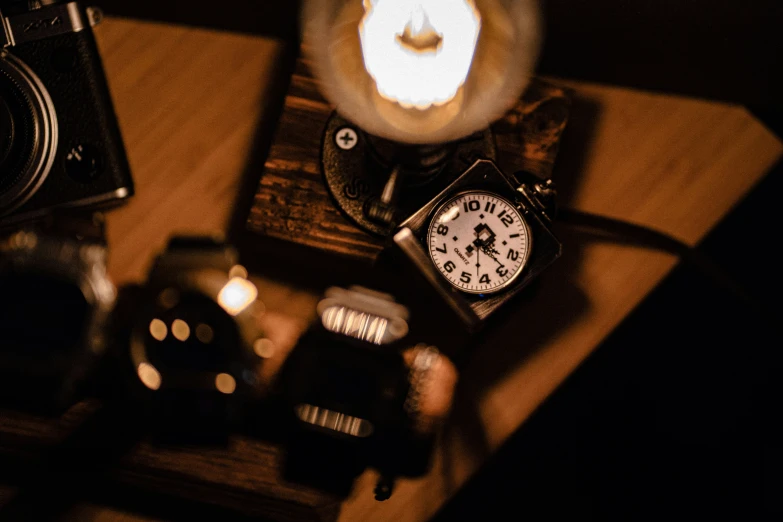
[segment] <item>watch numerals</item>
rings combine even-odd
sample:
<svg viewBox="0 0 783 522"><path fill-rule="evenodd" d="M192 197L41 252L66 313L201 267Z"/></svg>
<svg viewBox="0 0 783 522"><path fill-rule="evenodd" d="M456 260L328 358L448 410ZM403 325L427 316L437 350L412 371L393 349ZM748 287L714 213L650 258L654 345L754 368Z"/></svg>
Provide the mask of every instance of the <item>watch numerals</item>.
<svg viewBox="0 0 783 522"><path fill-rule="evenodd" d="M467 201L463 203L463 208L466 213L470 211L476 211L480 209L480 204L479 202L475 200L470 200L472 201Z"/></svg>
<svg viewBox="0 0 783 522"><path fill-rule="evenodd" d="M509 286L522 270L528 255L528 234L525 219L512 202L499 195L481 191L461 193L446 202L439 208L430 222L427 240L429 256L441 275L453 286L464 292L485 295L492 294ZM512 230L500 232L504 227Z"/></svg>

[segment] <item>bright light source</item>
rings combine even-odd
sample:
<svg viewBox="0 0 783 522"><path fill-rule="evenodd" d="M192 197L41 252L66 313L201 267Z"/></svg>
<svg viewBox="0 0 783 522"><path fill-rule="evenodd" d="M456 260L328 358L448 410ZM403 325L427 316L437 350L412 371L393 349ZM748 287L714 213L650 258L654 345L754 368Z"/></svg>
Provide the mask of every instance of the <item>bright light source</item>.
<svg viewBox="0 0 783 522"><path fill-rule="evenodd" d="M163 341L167 337L168 331L166 324L162 320L158 319L153 319L150 324L149 330L152 337L159 341Z"/></svg>
<svg viewBox="0 0 783 522"><path fill-rule="evenodd" d="M230 374L222 373L217 375L215 382L215 386L219 392L229 395L233 393L236 389L236 381Z"/></svg>
<svg viewBox="0 0 783 522"><path fill-rule="evenodd" d="M258 291L253 283L243 278L238 277L234 277L220 290L218 297L218 302L223 309L232 316L238 315L255 301L258 295Z"/></svg>
<svg viewBox="0 0 783 522"><path fill-rule="evenodd" d="M156 368L147 362L143 362L138 365L137 372L142 383L148 388L152 390L158 390L163 382L160 374Z"/></svg>
<svg viewBox="0 0 783 522"><path fill-rule="evenodd" d="M441 105L453 99L466 80L472 64L481 27L481 17L472 0L364 0L365 14L359 28L365 67L376 83L378 91L382 96L407 108L412 107L423 110L435 105Z"/></svg>
<svg viewBox="0 0 783 522"><path fill-rule="evenodd" d="M176 319L172 324L171 330L174 337L180 341L184 342L189 338L191 333L189 325L184 321L180 319Z"/></svg>
<svg viewBox="0 0 783 522"><path fill-rule="evenodd" d="M274 343L270 340L265 338L261 338L256 340L253 347L255 352L259 357L264 358L270 358L274 355L275 351L275 347Z"/></svg>

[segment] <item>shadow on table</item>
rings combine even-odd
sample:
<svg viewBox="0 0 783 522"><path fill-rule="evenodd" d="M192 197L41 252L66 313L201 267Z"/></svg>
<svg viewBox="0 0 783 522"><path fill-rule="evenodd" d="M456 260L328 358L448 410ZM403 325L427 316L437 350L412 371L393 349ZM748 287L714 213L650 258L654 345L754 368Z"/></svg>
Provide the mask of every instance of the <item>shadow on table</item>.
<svg viewBox="0 0 783 522"><path fill-rule="evenodd" d="M581 314L590 308L590 304L582 290L573 282L572 275L580 270L586 238L578 233L555 223L555 232L563 245L563 256L530 287L518 297L516 305L500 311L476 338L473 344L474 350L463 370L457 392L456 406L446 427L447 438L450 433L459 432L464 448L470 448L470 460L481 462L489 456L490 450L479 409L478 396L545 346L557 332L567 327ZM600 116L600 107L595 101L574 94L568 126L563 136L553 176L558 186L558 205L568 207L580 189L580 178L587 153L593 145L595 124ZM444 462L444 473L449 480L453 473L448 457Z"/></svg>
<svg viewBox="0 0 783 522"><path fill-rule="evenodd" d="M487 388L547 343L556 332L566 327L590 306L583 293L573 282L570 275L580 270L584 241L578 234L556 225L556 232L563 245L563 256L518 298L516 305L498 312L489 325L471 341L475 351L464 373L458 391L458 404L446 429L459 428L469 447L479 455L487 454L488 448L474 398L475 390ZM243 261L251 271L256 270L265 277L290 285L318 289L341 284L363 284L372 278L366 266L361 271L337 257L329 258L314 271L302 272L301 267L281 260L298 257L292 249L300 248L303 259L312 254L312 250L279 240L279 246L273 238L257 238L246 230L246 222L274 134L274 126L268 122L278 120L270 118L259 123L253 157L248 160L229 236L245 255ZM595 101L575 94L568 125L562 139L554 174L559 193L558 203L562 206L568 206L580 189L580 177L586 156L593 144L595 123L600 116L600 108ZM280 116L286 84L276 87L280 105L274 111L275 116ZM260 241L269 256L258 256ZM277 256L284 249L286 257Z"/></svg>

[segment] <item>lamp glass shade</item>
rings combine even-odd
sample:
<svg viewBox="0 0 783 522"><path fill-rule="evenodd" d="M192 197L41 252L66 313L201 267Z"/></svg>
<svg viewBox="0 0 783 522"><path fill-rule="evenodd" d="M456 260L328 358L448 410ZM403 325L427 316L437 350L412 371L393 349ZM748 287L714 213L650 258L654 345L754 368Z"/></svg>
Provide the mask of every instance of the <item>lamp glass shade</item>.
<svg viewBox="0 0 783 522"><path fill-rule="evenodd" d="M534 71L540 49L541 27L539 0L304 0L301 13L303 51L324 95L340 114L370 134L400 143L433 144L454 141L486 128L514 105L528 84Z"/></svg>

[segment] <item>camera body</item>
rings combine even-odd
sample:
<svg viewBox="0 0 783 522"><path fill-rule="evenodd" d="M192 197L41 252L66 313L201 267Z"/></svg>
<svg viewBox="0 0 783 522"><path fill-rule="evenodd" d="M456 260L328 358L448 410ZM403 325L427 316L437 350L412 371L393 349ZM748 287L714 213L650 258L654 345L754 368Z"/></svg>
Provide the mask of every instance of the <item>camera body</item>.
<svg viewBox="0 0 783 522"><path fill-rule="evenodd" d="M44 0L40 2L0 1L0 159L0 226L36 218L55 208L95 206L117 203L132 195L134 191L131 174L101 61L91 26L99 20L98 11L85 9L79 2L57 2Z"/></svg>

